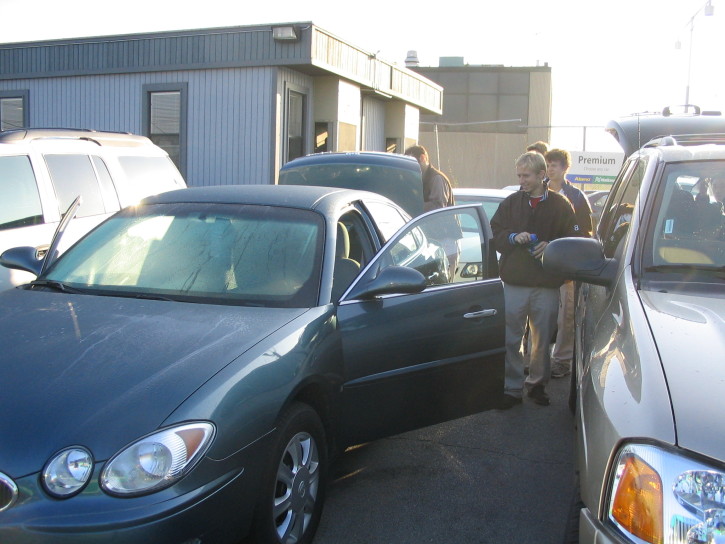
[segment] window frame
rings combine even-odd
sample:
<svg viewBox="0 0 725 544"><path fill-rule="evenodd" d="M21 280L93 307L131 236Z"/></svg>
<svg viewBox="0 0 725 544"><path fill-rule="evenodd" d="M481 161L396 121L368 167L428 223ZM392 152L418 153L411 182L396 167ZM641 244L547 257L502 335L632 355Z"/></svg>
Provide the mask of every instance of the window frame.
<svg viewBox="0 0 725 544"><path fill-rule="evenodd" d="M0 107L0 130L9 130L13 128L21 128L28 127L30 123L29 118L28 104L29 104L29 90L18 90L16 91L0 91L0 102L4 99L20 99L22 104L22 127L17 127L3 128L2 109Z"/></svg>
<svg viewBox="0 0 725 544"><path fill-rule="evenodd" d="M143 97L142 130L144 135L152 140L151 129L151 99L153 94L162 93L178 92L180 94L179 129L179 155L178 164L174 161L178 169L184 178L186 178L187 168L188 128L188 83L171 83L169 84L148 84L143 86Z"/></svg>
<svg viewBox="0 0 725 544"><path fill-rule="evenodd" d="M292 118L291 113L291 98L293 95L300 95L302 99L301 135L302 141L300 147L300 156L304 156L310 152L310 146L312 139L310 125L310 94L309 89L301 86L288 83L285 83L284 96L284 107L282 128L283 132L281 140L283 149L282 148L283 165L298 157L290 157L290 123Z"/></svg>

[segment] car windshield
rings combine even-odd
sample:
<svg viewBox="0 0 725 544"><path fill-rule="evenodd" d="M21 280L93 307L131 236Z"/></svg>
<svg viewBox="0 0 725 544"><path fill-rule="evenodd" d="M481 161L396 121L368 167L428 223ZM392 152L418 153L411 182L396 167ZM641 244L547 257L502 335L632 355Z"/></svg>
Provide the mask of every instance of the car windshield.
<svg viewBox="0 0 725 544"><path fill-rule="evenodd" d="M316 305L319 289L324 222L322 217L311 211L267 206L220 204L177 203L130 207L109 219L63 255L40 280L55 282L90 293L120 296L145 297L220 304L232 304L280 307L310 307Z"/></svg>
<svg viewBox="0 0 725 544"><path fill-rule="evenodd" d="M725 195L725 161L702 161L670 164L665 170L658 195L658 201L646 242L643 262L646 279L684 283L725 283L725 217L723 206Z"/></svg>

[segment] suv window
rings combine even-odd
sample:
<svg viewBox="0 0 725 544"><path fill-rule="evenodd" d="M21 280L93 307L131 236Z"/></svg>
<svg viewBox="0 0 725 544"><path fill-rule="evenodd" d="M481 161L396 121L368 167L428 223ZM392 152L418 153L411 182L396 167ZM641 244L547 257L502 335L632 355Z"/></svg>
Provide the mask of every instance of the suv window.
<svg viewBox="0 0 725 544"><path fill-rule="evenodd" d="M628 233L632 215L640 188L647 166L647 161L641 158L635 161L628 167L607 203L608 208L602 218L600 236L604 246L604 252L607 257L614 257L623 246L622 242Z"/></svg>
<svg viewBox="0 0 725 544"><path fill-rule="evenodd" d="M653 219L647 232L643 261L645 273L655 274L657 280L684 282L707 280L713 273L720 274L725 264L725 216L722 203L711 192L712 181L725 174L725 161L688 162L668 164L665 169L654 207Z"/></svg>
<svg viewBox="0 0 725 544"><path fill-rule="evenodd" d="M106 212L98 181L89 156L85 155L45 155L45 159L56 194L60 213L64 213L78 195L82 196L82 203L78 210L77 217L84 217L102 214Z"/></svg>
<svg viewBox="0 0 725 544"><path fill-rule="evenodd" d="M171 159L165 156L152 157L146 156L121 156L118 160L129 182L128 186L129 196L132 201L137 201L149 194L154 194L181 187L179 174Z"/></svg>
<svg viewBox="0 0 725 544"><path fill-rule="evenodd" d="M0 199L0 230L4 230L43 223L43 214L35 178L29 157L22 155L20 156L6 156L0 157L0 178L2 185L2 199Z"/></svg>

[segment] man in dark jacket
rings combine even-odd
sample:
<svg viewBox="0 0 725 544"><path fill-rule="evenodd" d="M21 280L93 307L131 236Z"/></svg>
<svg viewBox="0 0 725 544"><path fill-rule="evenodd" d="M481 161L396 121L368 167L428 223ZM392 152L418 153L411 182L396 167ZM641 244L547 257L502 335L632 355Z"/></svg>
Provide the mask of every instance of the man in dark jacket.
<svg viewBox="0 0 725 544"><path fill-rule="evenodd" d="M545 389L550 377L550 364L549 343L556 326L559 301L559 289L564 279L544 272L541 261L544 250L550 241L563 237L580 235L573 208L568 199L548 189L546 183L546 161L540 153L527 152L516 160L516 173L522 189L508 196L499 206L491 221L496 251L501 253L500 274L504 284L506 308L506 356L505 389L501 408L509 408L521 402L524 388L531 399L539 405L549 405L549 399ZM531 347L528 377L524 381L524 365L521 349L522 338L528 318L530 329Z"/></svg>
<svg viewBox="0 0 725 544"><path fill-rule="evenodd" d="M431 165L428 153L425 147L418 145L407 148L404 154L416 158L420 166L421 170L423 185L424 211L426 212L436 209L455 205L454 199L450 182L445 174ZM459 260L460 250L458 241L462 236L460 228L450 222L446 221L440 224L441 242L448 258L451 276L454 276Z"/></svg>
<svg viewBox="0 0 725 544"><path fill-rule="evenodd" d="M426 148L417 144L405 150L405 155L415 157L421 168L423 184L424 209L426 212L431 210L455 205L450 182L445 174L430 164L430 159Z"/></svg>

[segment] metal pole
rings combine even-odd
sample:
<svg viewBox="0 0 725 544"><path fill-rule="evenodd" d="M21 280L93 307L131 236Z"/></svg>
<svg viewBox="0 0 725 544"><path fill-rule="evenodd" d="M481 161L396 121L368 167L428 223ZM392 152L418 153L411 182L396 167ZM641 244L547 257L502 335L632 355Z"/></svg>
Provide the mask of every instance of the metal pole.
<svg viewBox="0 0 725 544"><path fill-rule="evenodd" d="M437 159L436 166L441 169L440 154L439 141L439 137L438 124L434 124L434 130L436 146L436 151Z"/></svg>
<svg viewBox="0 0 725 544"><path fill-rule="evenodd" d="M694 29L694 14L690 21L690 39L688 61L687 83L686 87L685 106L685 113L688 113L689 109L690 99L690 84L691 78L692 56L693 45Z"/></svg>

